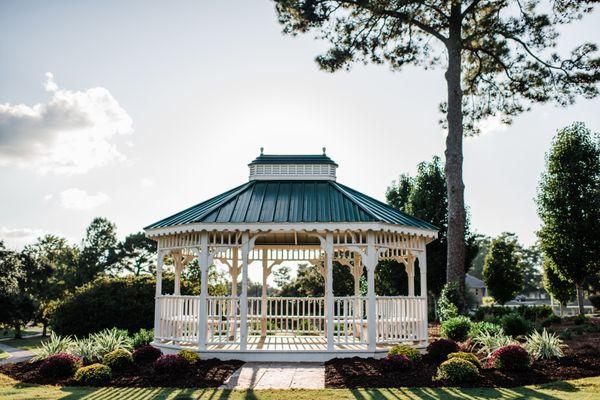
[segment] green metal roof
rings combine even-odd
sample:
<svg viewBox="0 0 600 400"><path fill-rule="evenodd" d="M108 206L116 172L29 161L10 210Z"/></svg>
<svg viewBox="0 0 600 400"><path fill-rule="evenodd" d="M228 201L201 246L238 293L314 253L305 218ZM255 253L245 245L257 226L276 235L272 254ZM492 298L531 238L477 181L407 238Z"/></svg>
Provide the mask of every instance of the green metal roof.
<svg viewBox="0 0 600 400"><path fill-rule="evenodd" d="M274 155L270 154L268 155L260 154L256 159L252 161L249 165L260 164L328 164L337 165L334 161L325 154L311 155Z"/></svg>
<svg viewBox="0 0 600 400"><path fill-rule="evenodd" d="M424 229L439 230L435 226L394 209L384 203L334 181L324 180L253 180L208 200L148 226L144 229L150 229L195 223L248 223L261 222L265 223L336 222L382 222Z"/></svg>

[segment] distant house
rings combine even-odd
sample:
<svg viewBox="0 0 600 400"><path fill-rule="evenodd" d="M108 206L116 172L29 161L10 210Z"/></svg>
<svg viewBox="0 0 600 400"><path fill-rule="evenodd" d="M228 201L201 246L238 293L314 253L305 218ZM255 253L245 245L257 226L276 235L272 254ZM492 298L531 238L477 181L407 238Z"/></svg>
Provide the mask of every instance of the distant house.
<svg viewBox="0 0 600 400"><path fill-rule="evenodd" d="M476 299L478 304L481 305L483 297L488 296L487 291L487 287L483 281L471 275L467 274L465 278L465 283L469 291L473 294Z"/></svg>

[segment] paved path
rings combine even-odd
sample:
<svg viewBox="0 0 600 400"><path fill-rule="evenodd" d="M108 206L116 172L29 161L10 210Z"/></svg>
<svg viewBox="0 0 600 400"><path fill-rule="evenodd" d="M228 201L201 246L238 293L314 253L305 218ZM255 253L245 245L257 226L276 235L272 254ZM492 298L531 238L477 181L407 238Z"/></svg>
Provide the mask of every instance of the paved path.
<svg viewBox="0 0 600 400"><path fill-rule="evenodd" d="M287 389L294 388L317 389L324 388L324 366L320 363L246 363L231 376L221 387L224 389Z"/></svg>
<svg viewBox="0 0 600 400"><path fill-rule="evenodd" d="M19 349L2 343L13 338L7 338L5 339L0 339L0 349L9 354L9 357L4 359L0 360L0 365L4 364L21 362L23 361L27 361L36 355L36 353L32 351ZM35 334L23 336L23 338L30 338L34 337L41 336L41 334Z"/></svg>

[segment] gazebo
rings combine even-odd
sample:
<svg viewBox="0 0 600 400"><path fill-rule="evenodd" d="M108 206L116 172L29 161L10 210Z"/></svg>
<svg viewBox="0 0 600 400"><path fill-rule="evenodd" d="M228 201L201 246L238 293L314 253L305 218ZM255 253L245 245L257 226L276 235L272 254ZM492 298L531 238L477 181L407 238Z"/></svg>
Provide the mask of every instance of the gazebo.
<svg viewBox="0 0 600 400"><path fill-rule="evenodd" d="M158 242L154 331L154 345L168 354L185 348L197 351L201 356L250 361L323 361L336 357L375 357L384 355L389 345L403 342L422 348L428 342L426 244L436 238L438 230L435 226L394 209L379 201L337 182L336 177L337 164L325 154L309 155L267 155L262 153L249 164L248 182L146 227L146 236ZM275 266L286 261L302 262L317 266L325 282L324 297L267 297L267 279ZM408 296L377 296L375 292L375 269L379 260L394 260L405 267L408 278ZM208 268L217 264L225 265L231 277L231 296L210 296L208 292ZM181 271L196 257L201 274L200 296L181 296ZM333 292L333 262L349 268L354 280L354 296L336 297ZM255 267L262 269L262 297L248 297L248 270ZM173 294L163 294L162 275L166 256L172 261L175 274ZM367 295L361 294L360 280L366 273ZM415 293L415 277L418 271L420 285ZM241 290L238 294L238 282L241 276Z"/></svg>

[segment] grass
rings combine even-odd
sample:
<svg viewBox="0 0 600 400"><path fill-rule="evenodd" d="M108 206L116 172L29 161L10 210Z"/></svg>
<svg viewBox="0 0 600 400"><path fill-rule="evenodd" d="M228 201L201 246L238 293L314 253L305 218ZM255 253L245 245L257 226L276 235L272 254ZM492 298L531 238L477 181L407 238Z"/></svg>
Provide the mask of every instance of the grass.
<svg viewBox="0 0 600 400"><path fill-rule="evenodd" d="M38 325L34 326L29 326L23 329L22 330L21 332L23 336L33 335L34 334L38 334L42 332L42 327L41 325ZM14 338L14 330L12 329L3 329L1 330L0 331L0 339L3 339Z"/></svg>
<svg viewBox="0 0 600 400"><path fill-rule="evenodd" d="M7 353L4 351L0 349L0 360L1 360L8 357L8 353Z"/></svg>
<svg viewBox="0 0 600 400"><path fill-rule="evenodd" d="M0 398L5 400L46 399L79 399L94 400L120 398L131 400L140 399L148 400L155 399L185 400L190 399L228 399L277 400L282 399L315 400L336 398L336 400L431 399L445 399L449 400L466 399L470 400L489 399L511 399L554 400L558 399L575 400L591 400L600 398L600 377L588 378L570 381L560 381L547 384L514 388L474 388L470 389L448 388L409 388L387 389L334 389L312 390L272 390L238 391L221 390L212 388L208 389L134 388L101 388L45 386L19 383L0 373Z"/></svg>
<svg viewBox="0 0 600 400"><path fill-rule="evenodd" d="M40 336L36 336L38 337L19 339L15 339L5 340L0 343L23 350L29 350L34 351L40 346L41 342L49 338L44 338Z"/></svg>

